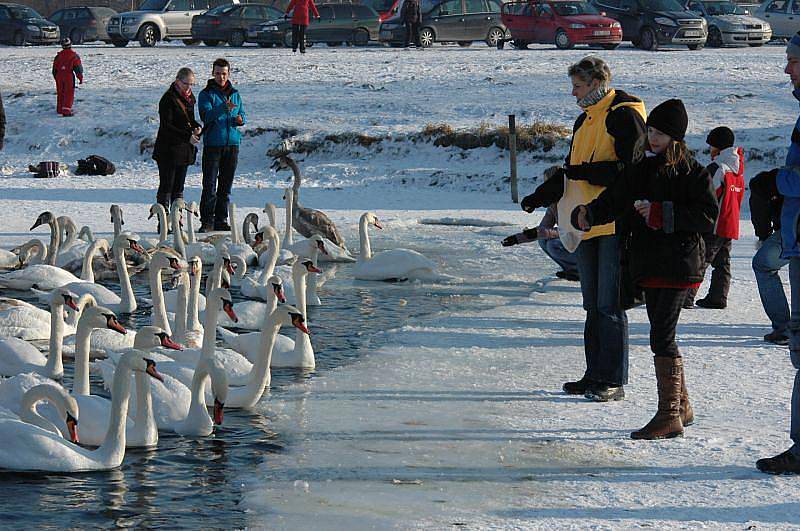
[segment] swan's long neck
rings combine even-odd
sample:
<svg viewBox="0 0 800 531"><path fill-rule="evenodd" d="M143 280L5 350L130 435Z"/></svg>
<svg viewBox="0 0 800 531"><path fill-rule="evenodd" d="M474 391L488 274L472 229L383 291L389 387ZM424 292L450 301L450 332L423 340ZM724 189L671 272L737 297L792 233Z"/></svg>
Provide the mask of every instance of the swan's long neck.
<svg viewBox="0 0 800 531"><path fill-rule="evenodd" d="M253 241L250 229L251 224L255 230L258 230L258 218L257 214L253 213L248 213L243 222L242 229L242 236L246 244L252 245Z"/></svg>
<svg viewBox="0 0 800 531"><path fill-rule="evenodd" d="M43 393L36 389L32 389L24 394L21 402L19 418L26 423L37 426L50 432L56 433L64 437L62 430L54 423L40 415L36 408L37 403L42 400L48 400L53 404L60 415L66 416L66 412L61 410L64 409L54 402L60 398L52 393Z"/></svg>
<svg viewBox="0 0 800 531"><path fill-rule="evenodd" d="M189 211L187 217L187 234L188 244L192 244L196 243L196 237L194 228L193 223L194 212Z"/></svg>
<svg viewBox="0 0 800 531"><path fill-rule="evenodd" d="M188 283L183 278L177 289L177 306L175 312L173 336L174 340L178 343L185 343L186 339L188 298Z"/></svg>
<svg viewBox="0 0 800 531"><path fill-rule="evenodd" d="M81 229L78 235L78 238L83 239L90 243L94 242L96 238L95 237L91 228L85 225Z"/></svg>
<svg viewBox="0 0 800 531"><path fill-rule="evenodd" d="M95 282L95 277L93 269L93 258L97 251L100 245L100 242L96 241L88 246L83 258L81 274L80 279L89 282Z"/></svg>
<svg viewBox="0 0 800 531"><path fill-rule="evenodd" d="M59 250L61 242L60 228L56 219L54 219L48 223L51 231L50 240L50 244L48 249L45 263L49 265L56 266L56 260Z"/></svg>
<svg viewBox="0 0 800 531"><path fill-rule="evenodd" d="M206 281L205 292L206 296L209 296L212 290L217 287L221 287L222 271L223 267L224 267L222 259L218 258L214 265L211 272L208 275Z"/></svg>
<svg viewBox="0 0 800 531"><path fill-rule="evenodd" d="M293 209L292 203L294 194L287 189L286 194L287 194L285 204L285 233L283 243L284 248L293 245L292 225Z"/></svg>
<svg viewBox="0 0 800 531"><path fill-rule="evenodd" d="M293 202L296 206L299 198L299 190L301 186L301 174L299 168L295 162L295 161L291 159L287 159L287 163L292 171L293 173L294 180L292 188L293 190Z"/></svg>
<svg viewBox="0 0 800 531"><path fill-rule="evenodd" d="M125 249L118 245L113 247L114 258L120 284L120 295L121 301L119 309L120 313L133 313L137 308L137 304L131 283L130 277L125 256Z"/></svg>
<svg viewBox="0 0 800 531"><path fill-rule="evenodd" d="M171 223L173 235L173 244L174 248L180 255L183 259L187 259L185 245L183 240L183 236L180 224L180 219L181 215L180 210L182 210L174 205L170 213Z"/></svg>
<svg viewBox="0 0 800 531"><path fill-rule="evenodd" d="M307 281L308 273L294 277L294 283L296 299L296 306L302 314L308 326L307 303ZM310 337L299 329L297 328L295 338L295 352L306 354L310 353L311 358L313 361L313 348L310 341Z"/></svg>
<svg viewBox="0 0 800 531"><path fill-rule="evenodd" d="M240 243L239 235L236 226L236 207L233 202L230 202L228 207L229 213L229 224L231 228L231 240L232 244L237 245Z"/></svg>
<svg viewBox="0 0 800 531"><path fill-rule="evenodd" d="M256 362L251 371L250 382L243 388L234 388L229 391L227 403L235 403L240 407L250 408L256 404L263 394L265 388L269 386L271 381L270 365L274 346L280 326L274 316L270 315L263 324L259 353Z"/></svg>
<svg viewBox="0 0 800 531"><path fill-rule="evenodd" d="M118 207L113 210L113 215L114 237L115 239L119 236L122 231L122 220L121 211Z"/></svg>
<svg viewBox="0 0 800 531"><path fill-rule="evenodd" d="M198 266L198 270L196 274L190 278L190 288L187 313L187 318L186 327L188 331L196 331L200 330L199 315L199 302L202 266Z"/></svg>
<svg viewBox="0 0 800 531"><path fill-rule="evenodd" d="M318 287L318 283L319 273L309 273L307 281L307 291L311 293L316 295ZM310 256L310 257L314 265L317 266L318 264L319 249L315 244ZM304 299L304 305L306 301L307 303L307 299ZM305 308L304 310L303 310L305 315ZM308 317L304 315L306 318Z"/></svg>
<svg viewBox="0 0 800 531"><path fill-rule="evenodd" d="M149 376L145 373L137 371L134 378L136 389L136 412L134 420L137 431L142 431L146 434L145 439L151 439L150 434L154 434L157 441L157 426L155 421Z"/></svg>
<svg viewBox="0 0 800 531"><path fill-rule="evenodd" d="M270 241L268 251L268 260L267 264L261 273L258 279L258 284L262 286L266 284L268 279L272 276L276 265L279 254L279 249L280 243L276 231L265 231Z"/></svg>
<svg viewBox="0 0 800 531"><path fill-rule="evenodd" d="M50 308L50 324L51 328L49 342L49 351L45 371L47 376L53 378L61 378L64 372L63 367L62 352L64 329L65 327L63 319L63 304L60 300L55 303L51 303Z"/></svg>
<svg viewBox="0 0 800 531"><path fill-rule="evenodd" d="M159 204L155 206L159 224L159 241L158 245L160 246L168 244L168 233L167 218L166 211L163 205Z"/></svg>
<svg viewBox="0 0 800 531"><path fill-rule="evenodd" d="M210 379L210 375L208 371L205 367L200 367L194 371L191 387L191 399L190 406L188 411L187 420L192 419L200 419L208 417L205 392L206 386L206 382Z"/></svg>
<svg viewBox="0 0 800 531"><path fill-rule="evenodd" d="M222 308L222 302L220 298L216 296L209 296L207 299L207 305L204 318L204 331L203 335L201 355L205 357L213 357L216 347L216 327L218 322L219 314Z"/></svg>
<svg viewBox="0 0 800 531"><path fill-rule="evenodd" d="M75 243L77 237L76 232L76 227L73 221L67 216L62 216L64 221L59 224L61 228L63 233L63 239L60 245L66 249Z"/></svg>
<svg viewBox="0 0 800 531"><path fill-rule="evenodd" d="M78 323L78 327L76 332L74 361L75 365L72 393L76 395L82 395L86 396L90 395L89 365L90 351L90 340L93 327L81 319Z"/></svg>
<svg viewBox="0 0 800 531"><path fill-rule="evenodd" d="M111 412L108 431L102 445L96 451L99 460L112 466L118 466L122 461L125 451L126 439L125 422L127 415L131 390L131 369L123 366L118 366L113 378L112 390Z"/></svg>
<svg viewBox="0 0 800 531"><path fill-rule="evenodd" d="M167 317L161 280L161 273L162 269L151 266L149 276L151 295L153 307L152 309L151 324L158 327L162 328L167 334L172 335L170 326Z"/></svg>
<svg viewBox="0 0 800 531"><path fill-rule="evenodd" d="M368 231L368 227L369 223L367 217L362 216L359 223L360 247L360 252L358 261L364 261L372 258L372 254Z"/></svg>
<svg viewBox="0 0 800 531"><path fill-rule="evenodd" d="M265 206L264 211L268 217L269 223L272 228L277 230L276 219L276 210L275 206L271 203L266 203Z"/></svg>

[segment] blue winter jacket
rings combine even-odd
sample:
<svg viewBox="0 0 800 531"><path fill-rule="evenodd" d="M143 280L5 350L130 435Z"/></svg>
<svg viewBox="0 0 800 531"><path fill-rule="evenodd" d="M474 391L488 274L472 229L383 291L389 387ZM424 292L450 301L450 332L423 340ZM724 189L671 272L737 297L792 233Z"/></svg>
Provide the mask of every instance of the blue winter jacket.
<svg viewBox="0 0 800 531"><path fill-rule="evenodd" d="M790 146L786 159L786 165L778 170L777 181L778 190L784 198L781 215L782 258L788 258L800 256L800 245L798 241L798 218L800 218L800 118L798 118L792 133ZM796 99L800 100L800 89L796 89L792 92Z"/></svg>
<svg viewBox="0 0 800 531"><path fill-rule="evenodd" d="M241 135L237 127L246 123L246 116L239 92L229 83L224 88L219 86L212 78L199 94L197 101L199 115L201 120L204 124L203 133L204 146L216 147L231 146L239 146L241 139ZM226 103L228 96L235 105L234 109L229 111ZM236 116L242 116L242 124L236 124Z"/></svg>

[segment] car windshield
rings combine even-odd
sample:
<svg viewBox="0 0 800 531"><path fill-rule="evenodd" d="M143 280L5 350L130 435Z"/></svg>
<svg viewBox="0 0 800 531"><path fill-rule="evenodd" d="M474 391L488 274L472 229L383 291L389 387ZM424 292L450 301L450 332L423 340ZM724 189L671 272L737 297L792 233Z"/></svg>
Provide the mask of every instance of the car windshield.
<svg viewBox="0 0 800 531"><path fill-rule="evenodd" d="M679 4L677 0L642 0L642 5L644 10L651 11L678 11L676 12L684 11L684 8Z"/></svg>
<svg viewBox="0 0 800 531"><path fill-rule="evenodd" d="M745 14L745 10L731 2L726 2L722 1L718 2L704 2L703 4L708 14L712 16L737 14L735 15L741 15Z"/></svg>
<svg viewBox="0 0 800 531"><path fill-rule="evenodd" d="M209 10L204 14L211 15L219 15L226 14L240 6L236 4L229 4L225 5L219 6Z"/></svg>
<svg viewBox="0 0 800 531"><path fill-rule="evenodd" d="M556 13L561 16L586 15L594 15L599 14L599 11L592 5L586 2L553 2L552 5Z"/></svg>
<svg viewBox="0 0 800 531"><path fill-rule="evenodd" d="M162 11L168 3L168 0L144 0L144 1L139 8L139 10L144 11Z"/></svg>
<svg viewBox="0 0 800 531"><path fill-rule="evenodd" d="M390 10L393 5L395 0L364 0L362 4L368 6L380 13L385 12Z"/></svg>
<svg viewBox="0 0 800 531"><path fill-rule="evenodd" d="M20 19L44 19L41 15L33 9L23 6L8 6L11 14L11 18Z"/></svg>

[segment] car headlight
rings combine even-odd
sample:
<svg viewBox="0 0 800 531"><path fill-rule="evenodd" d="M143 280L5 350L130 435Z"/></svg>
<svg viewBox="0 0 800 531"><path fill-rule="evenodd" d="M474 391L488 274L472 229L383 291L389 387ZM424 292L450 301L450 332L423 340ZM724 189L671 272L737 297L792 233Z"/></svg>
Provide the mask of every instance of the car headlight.
<svg viewBox="0 0 800 531"><path fill-rule="evenodd" d="M765 32L772 32L772 30L770 24L765 22L765 23L762 24L762 30Z"/></svg>
<svg viewBox="0 0 800 531"><path fill-rule="evenodd" d="M707 28L708 25L706 19L701 19L701 26L705 28Z"/></svg>
<svg viewBox="0 0 800 531"><path fill-rule="evenodd" d="M621 27L621 24L618 22L616 21L611 24L612 29L613 28L617 28Z"/></svg>
<svg viewBox="0 0 800 531"><path fill-rule="evenodd" d="M134 17L126 17L122 18L122 24L127 24L129 25L134 23L135 19Z"/></svg>
<svg viewBox="0 0 800 531"><path fill-rule="evenodd" d="M655 23L660 25L665 26L673 27L677 25L672 19L664 17L655 17L654 20Z"/></svg>
<svg viewBox="0 0 800 531"><path fill-rule="evenodd" d="M41 30L38 26L34 25L27 25L26 28L29 31L35 33L39 33Z"/></svg>
<svg viewBox="0 0 800 531"><path fill-rule="evenodd" d="M279 29L277 25L269 25L271 26L266 26L262 27L262 31L270 31L270 32L274 31L278 31L278 29Z"/></svg>
<svg viewBox="0 0 800 531"><path fill-rule="evenodd" d="M577 23L573 23L569 25L571 29L583 29L587 27L583 24Z"/></svg>

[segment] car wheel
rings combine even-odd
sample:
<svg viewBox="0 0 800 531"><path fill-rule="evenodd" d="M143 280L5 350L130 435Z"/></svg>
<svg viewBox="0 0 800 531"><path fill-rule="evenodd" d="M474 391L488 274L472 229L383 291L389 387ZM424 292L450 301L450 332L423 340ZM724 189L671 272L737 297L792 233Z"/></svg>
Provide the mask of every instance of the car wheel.
<svg viewBox="0 0 800 531"><path fill-rule="evenodd" d="M749 43L747 44L751 47L759 47L763 46L764 43Z"/></svg>
<svg viewBox="0 0 800 531"><path fill-rule="evenodd" d="M424 48L428 48L432 46L435 41L435 34L431 28L423 28L419 34L419 41L420 45Z"/></svg>
<svg viewBox="0 0 800 531"><path fill-rule="evenodd" d="M369 32L363 28L359 28L353 31L352 42L354 46L368 46L370 39Z"/></svg>
<svg viewBox="0 0 800 531"><path fill-rule="evenodd" d="M218 40L205 40L203 41L205 45L211 47L215 47L219 45L220 41Z"/></svg>
<svg viewBox="0 0 800 531"><path fill-rule="evenodd" d="M290 48L292 47L292 32L291 30L287 30L284 34L283 43L285 47Z"/></svg>
<svg viewBox="0 0 800 531"><path fill-rule="evenodd" d="M619 47L619 43L607 43L601 45L602 49L607 50L613 50Z"/></svg>
<svg viewBox="0 0 800 531"><path fill-rule="evenodd" d="M687 45L688 49L693 51L696 50L701 49L705 46L702 44L694 44L690 45Z"/></svg>
<svg viewBox="0 0 800 531"><path fill-rule="evenodd" d="M192 46L199 45L200 41L199 40L191 39L182 39L183 44L186 46Z"/></svg>
<svg viewBox="0 0 800 531"><path fill-rule="evenodd" d="M658 43L657 38L654 31L650 27L646 27L642 29L641 34L639 40L639 45L641 49L651 51L656 51L658 48Z"/></svg>
<svg viewBox="0 0 800 531"><path fill-rule="evenodd" d="M472 41L458 41L457 45L458 44L461 47L470 47L472 43Z"/></svg>
<svg viewBox="0 0 800 531"><path fill-rule="evenodd" d="M13 40L13 44L17 46L23 46L26 42L25 38L24 33L20 32L15 32Z"/></svg>
<svg viewBox="0 0 800 531"><path fill-rule="evenodd" d="M558 29L556 33L555 38L555 44L557 48L562 50L571 49L574 45L570 40L568 35L566 31L562 29Z"/></svg>
<svg viewBox="0 0 800 531"><path fill-rule="evenodd" d="M78 44L83 44L84 38L84 32L77 28L72 30L70 34L70 38L73 44L80 45Z"/></svg>
<svg viewBox="0 0 800 531"><path fill-rule="evenodd" d="M236 47L242 47L245 43L245 35L241 30L236 30L232 32L230 37L228 41L229 46Z"/></svg>
<svg viewBox="0 0 800 531"><path fill-rule="evenodd" d="M120 39L112 39L112 44L116 47L125 47L127 46L129 42L128 40Z"/></svg>
<svg viewBox="0 0 800 531"><path fill-rule="evenodd" d="M488 46L493 47L497 46L498 41L503 40L505 36L505 32L500 28L494 27L489 30L487 35L486 42Z"/></svg>
<svg viewBox="0 0 800 531"><path fill-rule="evenodd" d="M723 46L722 35L720 30L715 26L708 27L707 46L714 48L718 48Z"/></svg>
<svg viewBox="0 0 800 531"><path fill-rule="evenodd" d="M145 24L141 29L139 33L139 42L142 47L154 47L160 39L160 34L158 28L153 24Z"/></svg>
<svg viewBox="0 0 800 531"><path fill-rule="evenodd" d="M516 39L512 41L512 42L515 48L520 49L527 49L530 43L527 41Z"/></svg>

